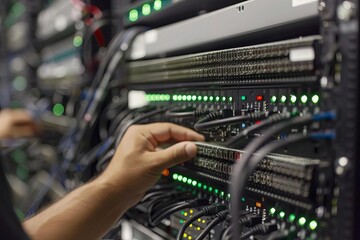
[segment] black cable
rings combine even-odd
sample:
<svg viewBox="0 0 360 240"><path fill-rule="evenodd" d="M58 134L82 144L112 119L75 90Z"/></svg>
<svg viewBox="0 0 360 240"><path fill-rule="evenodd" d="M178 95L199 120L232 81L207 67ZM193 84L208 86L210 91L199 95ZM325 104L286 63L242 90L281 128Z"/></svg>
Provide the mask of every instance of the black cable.
<svg viewBox="0 0 360 240"><path fill-rule="evenodd" d="M176 199L180 196L184 194L184 193L177 191L169 191L171 192L167 192L162 195L155 197L147 204L147 207L148 219L152 219L152 213L154 208L159 204L163 202L165 202L170 199ZM179 202L182 201L181 199Z"/></svg>
<svg viewBox="0 0 360 240"><path fill-rule="evenodd" d="M232 209L231 207L232 217L233 231L232 236L240 236L241 228L237 227L239 220L238 212L241 210L239 201L236 199L240 199L244 190L243 187L248 177L252 172L248 172L246 167L253 153L255 152L268 141L278 132L286 129L293 126L304 125L310 123L313 119L311 114L301 117L293 118L288 121L277 124L274 128L267 129L262 136L257 138L248 144L244 150L244 154L242 155L241 160L236 162L233 167L233 171L231 177L230 193L232 197L231 196Z"/></svg>
<svg viewBox="0 0 360 240"><path fill-rule="evenodd" d="M185 196L178 197L175 199L169 199L169 201L162 201L164 202L157 204L159 205L155 205L152 211L153 212L151 215L151 219L155 219L159 217L163 212L165 212L173 207L177 206L175 205L180 205L185 203L190 200L194 200L194 196L189 196L183 195Z"/></svg>
<svg viewBox="0 0 360 240"><path fill-rule="evenodd" d="M162 113L164 113L169 108L160 108L162 109L157 109L155 110L140 116L132 120L123 127L122 128L117 138L115 145L117 147L119 144L121 140L130 126L136 124L145 119L156 115Z"/></svg>
<svg viewBox="0 0 360 240"><path fill-rule="evenodd" d="M162 220L173 213L174 213L181 210L188 208L189 208L192 206L188 203L181 203L183 204L179 204L175 206L174 206L161 214L159 217L154 219L155 220L149 219L150 226L154 227L160 223L161 221Z"/></svg>
<svg viewBox="0 0 360 240"><path fill-rule="evenodd" d="M276 223L265 223L263 224L259 224L249 230L240 236L240 239L246 239L250 237L251 235L262 234L266 234L270 232L276 231L277 229L278 228ZM237 235L232 235L235 236Z"/></svg>
<svg viewBox="0 0 360 240"><path fill-rule="evenodd" d="M237 213L241 210L240 203L241 202L236 199L240 199L243 193L244 186L249 175L253 171L248 171L248 167L249 161L255 169L257 165L253 165L254 161L250 162L251 155L255 152L267 142L274 137L275 134L279 132L287 129L294 126L306 125L314 121L329 120L334 120L337 116L332 112L326 112L313 115L309 114L291 119L288 121L279 123L273 128L266 130L262 136L257 138L248 144L240 161L237 161L233 167L233 171L231 176L231 180L230 191L232 197L231 202L232 206L231 211L232 212L233 236L239 236L241 232L241 225L239 229L238 225L239 217ZM292 137L278 143L284 144L279 146L280 147L292 143Z"/></svg>
<svg viewBox="0 0 360 240"><path fill-rule="evenodd" d="M229 147L233 146L235 144L243 138L247 136L251 133L273 124L289 119L291 116L290 112L284 112L286 113L281 113L272 115L267 118L268 119L263 120L259 123L258 124L254 124L248 127L241 131L238 135L231 139L230 139L226 142L226 146Z"/></svg>
<svg viewBox="0 0 360 240"><path fill-rule="evenodd" d="M188 109L184 109L182 110L169 110L165 112L165 116L171 118L193 118L195 115L195 111L183 111Z"/></svg>
<svg viewBox="0 0 360 240"><path fill-rule="evenodd" d="M239 224L245 225L249 228L259 224L262 223L262 217L253 213L246 212L245 214L239 214L244 216L240 218ZM232 229L232 225L231 225L227 227L227 228L222 234L222 235L221 239L225 240L230 239L230 233Z"/></svg>
<svg viewBox="0 0 360 240"><path fill-rule="evenodd" d="M225 210L218 213L213 221L209 223L199 236L195 239L198 240L203 240L210 232L216 225L225 220L229 212L228 210Z"/></svg>
<svg viewBox="0 0 360 240"><path fill-rule="evenodd" d="M115 155L116 149L112 149L110 150L97 162L96 169L98 172L102 171L104 164L112 159L113 156Z"/></svg>
<svg viewBox="0 0 360 240"><path fill-rule="evenodd" d="M255 113L250 113L246 115L242 116L238 116L230 117L222 119L211 120L209 120L214 118L215 117L219 117L220 113L216 113L216 116L210 116L210 114L206 117L195 123L194 128L195 130L200 131L209 129L225 125L230 125L239 123L247 121L254 121L259 120L264 118L269 114L266 112L253 112Z"/></svg>
<svg viewBox="0 0 360 240"><path fill-rule="evenodd" d="M209 200L207 199L194 199L196 200L191 200L186 202L186 203L179 205L176 206L164 212L158 217L153 220L154 221L149 221L149 222L151 226L155 226L159 224L161 221L162 220L173 213L187 208L195 207L207 205L209 204Z"/></svg>
<svg viewBox="0 0 360 240"><path fill-rule="evenodd" d="M117 102L113 102L106 107L102 113L99 118L99 135L101 140L103 141L109 137L108 130L108 122L112 120L112 118L115 114L115 112L118 113L123 111L127 106L127 101L125 98Z"/></svg>
<svg viewBox="0 0 360 240"><path fill-rule="evenodd" d="M226 207L227 206L219 204L216 204L209 206L202 209L187 220L180 229L177 235L177 240L181 240L184 233L187 228L188 227L196 220L204 216L211 216L218 213L219 211L223 211Z"/></svg>
<svg viewBox="0 0 360 240"><path fill-rule="evenodd" d="M287 139L275 142L266 145L262 148L255 154L250 156L249 161L244 161L241 159L238 164L239 168L235 169L241 171L241 176L236 177L236 179L240 181L237 185L237 193L233 196L243 196L248 177L254 172L258 165L264 158L267 154L281 147L295 143L307 139L309 136L301 134L297 134ZM241 233L242 225L238 225L238 221L234 221L236 218L234 214L241 209L240 203L235 203L236 206L232 205L232 219L233 231L232 236L239 236L240 234L236 235L236 229ZM234 169L233 174L236 174ZM233 187L231 184L231 190Z"/></svg>
<svg viewBox="0 0 360 240"><path fill-rule="evenodd" d="M287 230L277 230L279 231L272 232L267 238L267 240L283 240L287 239L288 235L289 235L289 231Z"/></svg>

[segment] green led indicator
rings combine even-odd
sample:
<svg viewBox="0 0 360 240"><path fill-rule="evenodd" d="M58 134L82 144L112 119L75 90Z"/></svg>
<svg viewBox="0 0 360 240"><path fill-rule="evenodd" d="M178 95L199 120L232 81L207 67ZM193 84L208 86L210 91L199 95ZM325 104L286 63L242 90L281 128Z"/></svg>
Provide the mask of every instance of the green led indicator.
<svg viewBox="0 0 360 240"><path fill-rule="evenodd" d="M64 114L65 109L63 105L59 103L58 103L54 105L53 108L53 114L56 116L60 116Z"/></svg>
<svg viewBox="0 0 360 240"><path fill-rule="evenodd" d="M212 96L211 97L210 95L209 100L211 103L214 99L214 97Z"/></svg>
<svg viewBox="0 0 360 240"><path fill-rule="evenodd" d="M290 98L291 103L295 103L297 99L297 97L295 95L291 95Z"/></svg>
<svg viewBox="0 0 360 240"><path fill-rule="evenodd" d="M215 189L214 192L216 195L220 192L219 191L218 189Z"/></svg>
<svg viewBox="0 0 360 240"><path fill-rule="evenodd" d="M183 177L182 181L185 183L187 182L187 177Z"/></svg>
<svg viewBox="0 0 360 240"><path fill-rule="evenodd" d="M172 98L173 101L177 101L178 99L177 95L173 95Z"/></svg>
<svg viewBox="0 0 360 240"><path fill-rule="evenodd" d="M290 214L288 218L289 223L290 222L293 222L295 220L296 216L294 214Z"/></svg>
<svg viewBox="0 0 360 240"><path fill-rule="evenodd" d="M200 188L202 187L202 183L198 183L197 185L199 189Z"/></svg>
<svg viewBox="0 0 360 240"><path fill-rule="evenodd" d="M315 230L317 227L317 222L313 220L313 222L312 220L309 224L309 228L312 230Z"/></svg>
<svg viewBox="0 0 360 240"><path fill-rule="evenodd" d="M169 94L166 94L165 96L165 100L168 101L170 101L171 97Z"/></svg>
<svg viewBox="0 0 360 240"><path fill-rule="evenodd" d="M233 100L232 96L231 98L230 96L228 99L229 102L232 102Z"/></svg>
<svg viewBox="0 0 360 240"><path fill-rule="evenodd" d="M218 96L217 95L215 99L217 102L220 101L220 97Z"/></svg>
<svg viewBox="0 0 360 240"><path fill-rule="evenodd" d="M158 11L159 10L162 8L162 1L160 0L155 0L154 3L154 7L153 5L154 9L154 10Z"/></svg>
<svg viewBox="0 0 360 240"><path fill-rule="evenodd" d="M279 214L280 219L281 218L284 218L285 216L285 212L283 211L282 210Z"/></svg>
<svg viewBox="0 0 360 240"><path fill-rule="evenodd" d="M192 97L193 96L189 95L187 97L187 101L191 101Z"/></svg>
<svg viewBox="0 0 360 240"><path fill-rule="evenodd" d="M178 177L178 181L182 181L183 177L184 176L180 175Z"/></svg>
<svg viewBox="0 0 360 240"><path fill-rule="evenodd" d="M20 91L24 91L27 87L27 80L22 76L17 76L13 81L13 86L15 90Z"/></svg>
<svg viewBox="0 0 360 240"><path fill-rule="evenodd" d="M192 183L192 179L188 179L187 183L190 184Z"/></svg>
<svg viewBox="0 0 360 240"><path fill-rule="evenodd" d="M203 100L202 99L202 96L198 96L197 99L199 101Z"/></svg>
<svg viewBox="0 0 360 240"><path fill-rule="evenodd" d="M306 103L308 101L308 97L306 95L302 95L301 97L301 101L302 103Z"/></svg>
<svg viewBox="0 0 360 240"><path fill-rule="evenodd" d="M241 200L243 202L245 202L246 198L245 200L245 197L242 197Z"/></svg>
<svg viewBox="0 0 360 240"><path fill-rule="evenodd" d="M225 102L226 101L226 97L222 97L222 101Z"/></svg>
<svg viewBox="0 0 360 240"><path fill-rule="evenodd" d="M285 95L282 95L280 99L281 103L285 103L287 98Z"/></svg>
<svg viewBox="0 0 360 240"><path fill-rule="evenodd" d="M148 4L144 4L142 7L142 14L145 16L149 15L151 12L151 6Z"/></svg>
<svg viewBox="0 0 360 240"><path fill-rule="evenodd" d="M192 181L192 185L195 186L197 185L197 181L193 180L195 181Z"/></svg>
<svg viewBox="0 0 360 240"><path fill-rule="evenodd" d="M222 190L220 193L221 198L222 196L223 198L225 194Z"/></svg>
<svg viewBox="0 0 360 240"><path fill-rule="evenodd" d="M277 101L277 97L276 96L272 96L270 99L271 102L274 103Z"/></svg>
<svg viewBox="0 0 360 240"><path fill-rule="evenodd" d="M148 94L146 94L146 101L149 101L147 102L151 101L150 95Z"/></svg>
<svg viewBox="0 0 360 240"><path fill-rule="evenodd" d="M159 98L160 98L160 101L164 101L165 99L165 95L163 94L161 94Z"/></svg>
<svg viewBox="0 0 360 240"><path fill-rule="evenodd" d="M183 95L182 98L183 101L186 101L187 97L186 95Z"/></svg>
<svg viewBox="0 0 360 240"><path fill-rule="evenodd" d="M241 98L242 101L246 101L247 97L244 95L242 95Z"/></svg>
<svg viewBox="0 0 360 240"><path fill-rule="evenodd" d="M181 218L179 222L181 223L179 224L182 224L184 223L184 220L182 219Z"/></svg>
<svg viewBox="0 0 360 240"><path fill-rule="evenodd" d="M16 174L20 179L25 180L26 180L29 175L29 171L27 167L26 169L26 167L22 165L18 165L16 169Z"/></svg>
<svg viewBox="0 0 360 240"><path fill-rule="evenodd" d="M208 188L209 192L212 192L213 188L211 187Z"/></svg>
<svg viewBox="0 0 360 240"><path fill-rule="evenodd" d="M231 197L230 192L228 195L227 193L227 198L230 199Z"/></svg>
<svg viewBox="0 0 360 240"><path fill-rule="evenodd" d="M269 212L270 212L271 215L274 215L276 211L276 209L274 208L270 208Z"/></svg>
<svg viewBox="0 0 360 240"><path fill-rule="evenodd" d="M306 219L304 217L300 217L302 218L299 218L298 223L301 227L302 226L306 223Z"/></svg>
<svg viewBox="0 0 360 240"><path fill-rule="evenodd" d="M315 105L316 104L319 102L319 96L317 95L313 95L312 97L312 101Z"/></svg>
<svg viewBox="0 0 360 240"><path fill-rule="evenodd" d="M138 20L139 14L137 10L136 9L132 9L129 13L129 20L132 22L134 22Z"/></svg>
<svg viewBox="0 0 360 240"><path fill-rule="evenodd" d="M192 101L196 101L197 98L194 94L192 97Z"/></svg>
<svg viewBox="0 0 360 240"><path fill-rule="evenodd" d="M208 96L204 96L204 98L203 98L205 102L208 101Z"/></svg>
<svg viewBox="0 0 360 240"><path fill-rule="evenodd" d="M178 174L174 173L172 176L174 180L177 180L178 176Z"/></svg>
<svg viewBox="0 0 360 240"><path fill-rule="evenodd" d="M203 185L203 189L206 190L207 189L207 185Z"/></svg>
<svg viewBox="0 0 360 240"><path fill-rule="evenodd" d="M83 38L80 36L75 36L73 40L73 45L76 47L80 47L81 46L83 42Z"/></svg>

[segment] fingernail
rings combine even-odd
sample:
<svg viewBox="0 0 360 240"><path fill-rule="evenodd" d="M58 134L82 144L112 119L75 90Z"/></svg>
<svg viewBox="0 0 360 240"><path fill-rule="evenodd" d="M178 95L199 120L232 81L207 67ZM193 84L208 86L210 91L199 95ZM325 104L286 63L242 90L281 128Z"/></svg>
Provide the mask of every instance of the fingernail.
<svg viewBox="0 0 360 240"><path fill-rule="evenodd" d="M189 143L185 145L185 150L188 156L189 157L191 158L196 156L197 149L195 145L196 144L189 144Z"/></svg>

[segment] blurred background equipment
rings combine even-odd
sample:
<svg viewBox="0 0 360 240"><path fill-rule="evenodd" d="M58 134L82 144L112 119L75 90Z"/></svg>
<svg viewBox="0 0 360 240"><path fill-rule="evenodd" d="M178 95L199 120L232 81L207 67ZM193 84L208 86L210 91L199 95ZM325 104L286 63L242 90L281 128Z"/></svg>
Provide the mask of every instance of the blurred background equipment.
<svg viewBox="0 0 360 240"><path fill-rule="evenodd" d="M356 205L360 200L359 164L357 160L359 153L359 85L358 0L300 0L197 0L109 0L2 0L0 12L0 76L1 108L26 108L43 127L40 138L14 140L2 139L0 145L7 177L13 190L17 216L21 219L36 213L42 206L55 201L70 191L100 174L108 164L127 129L132 125L167 121L191 128L205 135L207 141L198 144L198 155L183 165L164 170L158 183L108 231L103 239L175 239L180 240L273 239L338 239L347 240L360 239L359 226L360 212Z"/></svg>

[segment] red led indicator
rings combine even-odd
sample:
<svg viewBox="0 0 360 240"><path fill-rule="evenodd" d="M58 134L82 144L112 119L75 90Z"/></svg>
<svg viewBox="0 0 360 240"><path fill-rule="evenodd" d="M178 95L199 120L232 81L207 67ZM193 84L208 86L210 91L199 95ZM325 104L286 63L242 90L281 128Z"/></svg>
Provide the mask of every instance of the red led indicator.
<svg viewBox="0 0 360 240"><path fill-rule="evenodd" d="M256 101L263 101L264 97L261 95L257 95L256 97Z"/></svg>

